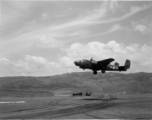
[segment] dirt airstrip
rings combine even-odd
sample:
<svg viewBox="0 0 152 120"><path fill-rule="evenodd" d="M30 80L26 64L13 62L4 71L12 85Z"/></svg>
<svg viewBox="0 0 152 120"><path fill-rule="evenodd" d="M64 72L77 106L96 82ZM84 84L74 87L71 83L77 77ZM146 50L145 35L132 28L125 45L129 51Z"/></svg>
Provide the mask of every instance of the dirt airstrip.
<svg viewBox="0 0 152 120"><path fill-rule="evenodd" d="M152 118L152 96L149 94L130 94L128 95L116 95L115 97L106 99L102 96L98 95L89 96L89 97L84 96L80 97L66 96L59 96L39 98L1 98L0 101L12 101L10 100L17 101L25 101L24 103L12 104L7 102L6 104L0 104L0 119L54 119L52 118L59 119L118 119L124 118L127 119L148 119Z"/></svg>

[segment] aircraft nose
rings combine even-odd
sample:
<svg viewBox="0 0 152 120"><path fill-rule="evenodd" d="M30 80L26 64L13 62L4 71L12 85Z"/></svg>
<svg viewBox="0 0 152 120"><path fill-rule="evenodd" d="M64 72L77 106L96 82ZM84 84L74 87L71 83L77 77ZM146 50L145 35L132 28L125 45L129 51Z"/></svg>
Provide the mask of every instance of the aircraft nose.
<svg viewBox="0 0 152 120"><path fill-rule="evenodd" d="M78 66L79 65L79 61L74 61L74 64Z"/></svg>

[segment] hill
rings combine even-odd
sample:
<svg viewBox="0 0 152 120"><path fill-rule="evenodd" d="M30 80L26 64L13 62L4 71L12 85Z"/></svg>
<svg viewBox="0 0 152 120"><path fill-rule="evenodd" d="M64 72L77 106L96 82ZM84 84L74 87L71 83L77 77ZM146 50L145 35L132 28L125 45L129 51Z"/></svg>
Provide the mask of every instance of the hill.
<svg viewBox="0 0 152 120"><path fill-rule="evenodd" d="M104 74L98 73L98 75L93 75L92 72L78 72L76 73L70 73L59 75L43 77L27 77L23 76L15 77L1 77L0 80L0 96L19 96L17 97L23 96L27 97L28 96L48 96L52 95L56 92L55 91L61 90L80 91L87 91L105 93L132 93L130 94L139 93L143 94L148 93L152 93L152 73L142 73L144 72L136 73L125 74L119 73L108 73Z"/></svg>

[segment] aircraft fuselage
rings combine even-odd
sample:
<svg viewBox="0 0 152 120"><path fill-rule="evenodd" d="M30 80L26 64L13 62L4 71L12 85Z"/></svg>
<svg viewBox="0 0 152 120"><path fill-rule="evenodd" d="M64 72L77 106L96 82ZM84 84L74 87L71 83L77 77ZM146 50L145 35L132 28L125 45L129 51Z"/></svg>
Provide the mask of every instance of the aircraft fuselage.
<svg viewBox="0 0 152 120"><path fill-rule="evenodd" d="M75 65L80 67L81 68L85 70L85 69L89 69L93 70L94 74L97 74L97 71L101 70L102 73L105 73L105 71L125 71L130 68L130 62L131 64L130 60L126 60L125 66L119 66L118 62L117 64L116 62L115 65L111 65L109 64L115 60L112 58L108 58L110 59L106 59L101 61L96 61L92 59L90 60L82 59L84 60L78 60L74 62Z"/></svg>
<svg viewBox="0 0 152 120"><path fill-rule="evenodd" d="M111 62L115 60L112 58L108 58L110 59L103 60L102 63L98 63L97 61L93 60L92 61L84 59L83 60L79 60L74 62L76 66L78 66L83 69L89 69L99 71L97 70L102 70L103 68L103 70L107 68L107 65Z"/></svg>

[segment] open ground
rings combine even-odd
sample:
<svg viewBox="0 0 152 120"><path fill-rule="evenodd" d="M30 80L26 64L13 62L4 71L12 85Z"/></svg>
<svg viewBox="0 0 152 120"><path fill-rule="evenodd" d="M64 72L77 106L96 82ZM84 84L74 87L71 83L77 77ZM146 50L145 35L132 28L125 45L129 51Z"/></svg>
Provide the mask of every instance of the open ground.
<svg viewBox="0 0 152 120"><path fill-rule="evenodd" d="M148 119L152 118L152 98L151 94L132 94L118 95L114 95L107 99L104 98L103 95L95 94L91 96L74 97L72 96L63 96L41 97L36 97L32 98L28 97L23 98L13 97L15 98L9 97L1 98L0 101L26 101L23 103L10 103L0 104L0 119Z"/></svg>

